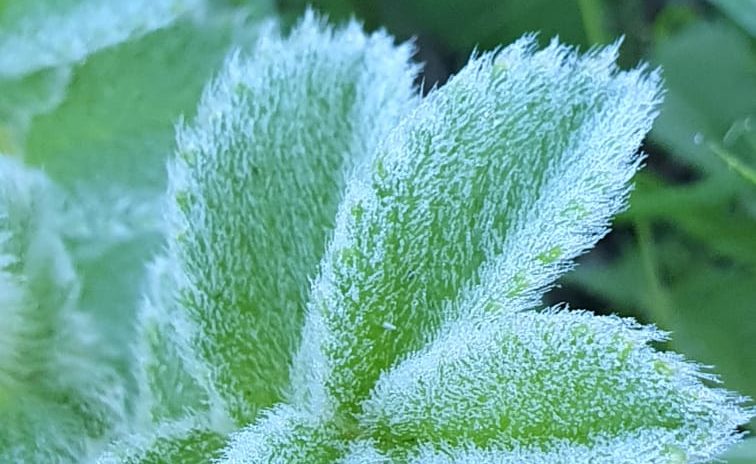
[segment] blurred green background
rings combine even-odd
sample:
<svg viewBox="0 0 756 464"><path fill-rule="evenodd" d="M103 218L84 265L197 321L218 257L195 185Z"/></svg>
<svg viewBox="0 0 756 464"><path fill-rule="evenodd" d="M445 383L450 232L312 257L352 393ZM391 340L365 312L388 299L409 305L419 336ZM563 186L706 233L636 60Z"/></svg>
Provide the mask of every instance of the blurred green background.
<svg viewBox="0 0 756 464"><path fill-rule="evenodd" d="M593 251L581 259L576 271L568 275L550 295L550 302L569 301L572 307L632 316L646 323L653 323L672 333L668 346L703 364L712 365L726 387L756 398L756 0L669 1L657 0L414 0L320 0L311 5L337 22L355 16L370 29L384 27L402 40L413 39L417 46L417 59L425 63L421 84L425 91L443 82L463 65L474 50L485 50L509 43L526 32L537 31L543 43L554 36L585 49L622 38L621 65L629 68L643 61L662 67L666 85L666 99L655 127L643 149L648 155L645 168L637 178L630 209L615 221L613 232ZM286 25L296 20L309 2L297 0L279 0L277 5ZM730 462L756 462L755 451L733 450ZM743 430L755 431L753 422Z"/></svg>

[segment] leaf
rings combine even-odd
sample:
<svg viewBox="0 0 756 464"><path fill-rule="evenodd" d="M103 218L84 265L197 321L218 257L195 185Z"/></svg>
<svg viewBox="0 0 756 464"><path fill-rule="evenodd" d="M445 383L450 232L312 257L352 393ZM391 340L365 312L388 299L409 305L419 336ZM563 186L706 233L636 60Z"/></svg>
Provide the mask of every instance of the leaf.
<svg viewBox="0 0 756 464"><path fill-rule="evenodd" d="M305 357L296 367L310 374L311 397L324 399L341 414L355 414L381 372L403 356L421 347L444 321L524 310L538 305L542 291L570 266L570 262L606 233L608 218L623 206L628 181L639 165L634 150L649 127L657 97L657 77L646 78L640 69L619 74L613 64L617 47L594 51L583 58L555 41L541 52L534 52L534 39L528 36L496 55L488 54L474 60L438 92L433 93L392 134L374 156L370 178L352 180L338 215L336 230L315 283L304 335L303 351L319 352L323 360Z"/></svg>
<svg viewBox="0 0 756 464"><path fill-rule="evenodd" d="M756 141L756 131L746 132L737 137L730 131L740 122L756 116L756 55L752 52L748 37L723 22L708 23L700 22L690 26L668 40L659 44L654 52L654 61L663 67L667 92L661 114L652 134L652 138L666 148L681 161L711 176L727 176L727 165L709 149L709 142L722 144L734 151L746 165L756 165L752 142ZM734 186L723 180L722 187L728 189L747 186L745 180L733 179Z"/></svg>
<svg viewBox="0 0 756 464"><path fill-rule="evenodd" d="M256 410L279 401L287 383L290 354L298 342L296 334L302 319L308 280L328 236L346 173L361 169L360 162L414 103L414 69L407 62L412 49L407 45L395 47L383 32L367 36L353 23L335 32L309 14L286 41L271 35L263 36L251 56L236 54L228 59L221 74L208 86L193 123L179 127L177 158L170 168L171 228L169 233L170 255L177 272L177 304L184 306L192 325L187 342L212 369L212 381L226 402L232 418L242 425L253 418Z"/></svg>
<svg viewBox="0 0 756 464"><path fill-rule="evenodd" d="M709 0L718 7L735 22L744 28L752 37L756 37L756 1L752 0Z"/></svg>
<svg viewBox="0 0 756 464"><path fill-rule="evenodd" d="M179 462L183 464L204 464L212 461L218 454L225 442L225 436L209 430L200 418L192 417L187 417L178 421L161 423L150 433L129 435L111 444L97 460L97 464L157 464Z"/></svg>
<svg viewBox="0 0 756 464"><path fill-rule="evenodd" d="M472 445L459 449L442 450L426 445L419 447L418 452L407 462L414 464L510 464L522 463L545 464L560 462L587 462L599 464L635 464L640 462L652 464L679 464L690 462L683 451L677 448L660 449L659 444L669 442L674 433L663 430L645 430L640 433L628 433L618 437L599 437L593 446L577 445L566 441L558 442L550 449L544 451L538 447L526 447L512 451L497 449L481 449Z"/></svg>
<svg viewBox="0 0 756 464"><path fill-rule="evenodd" d="M234 463L263 462L279 463L298 462L323 463L334 462L341 456L346 446L340 439L334 427L318 417L297 410L289 406L278 406L262 414L256 423L233 436L230 447L224 452L223 462Z"/></svg>
<svg viewBox="0 0 756 464"><path fill-rule="evenodd" d="M654 299L654 291L637 246L628 246L617 259L604 263L594 260L584 263L578 271L566 280L579 284L593 295L611 303L612 308L627 314L636 314L655 321L674 334L670 344L674 348L703 363L714 366L713 370L723 378L724 386L752 397L756 396L756 377L752 368L756 360L747 348L756 337L756 321L753 317L753 302L756 298L752 283L756 277L756 270L751 266L716 263L704 253L698 243L687 246L671 239L657 241L654 245L656 260L655 267L664 279L658 283L665 298L665 308L658 308L659 302Z"/></svg>
<svg viewBox="0 0 756 464"><path fill-rule="evenodd" d="M729 464L748 464L756 460L756 439L748 439L735 446L721 457Z"/></svg>
<svg viewBox="0 0 756 464"><path fill-rule="evenodd" d="M204 82L226 52L238 22L249 29L237 38L244 41L257 31L253 16L241 11L212 9L200 24L188 20L94 55L76 71L76 79L63 106L47 118L38 118L33 148L33 161L44 165L73 193L74 205L67 218L68 239L86 279L82 294L87 308L98 315L101 329L110 332L120 355L114 362L129 381L131 415L129 432L100 458L106 462L206 462L219 451L232 425L216 392L209 387L209 373L179 334L186 329L186 317L171 299L176 285L168 261L157 258L148 269L147 262L159 243L159 232L163 230L162 191L165 186L163 166L173 145L174 120L195 106ZM121 320L121 331L113 331L114 320ZM140 295L146 283L148 293Z"/></svg>
<svg viewBox="0 0 756 464"><path fill-rule="evenodd" d="M151 193L161 191L165 185L164 163L172 148L174 120L183 113L191 113L198 100L204 82L221 60L229 45L229 28L223 24L202 25L185 20L171 27L93 55L83 64L73 69L72 81L64 100L55 110L34 120L27 145L27 161L31 164L41 166L59 183L72 190L87 187L107 191L108 187L128 188L138 194L146 190Z"/></svg>
<svg viewBox="0 0 756 464"><path fill-rule="evenodd" d="M474 448L500 450L477 462L595 462L617 462L664 462L676 454L695 462L707 460L734 442L732 431L747 418L726 393L705 387L695 366L685 363L677 354L655 352L648 344L664 338L659 332L613 316L601 318L584 312L549 310L516 314L506 318L506 325L462 323L444 332L433 344L402 362L380 378L363 410L362 423L368 424L379 441L390 446L419 440L431 447ZM626 436L645 447L624 456Z"/></svg>
<svg viewBox="0 0 756 464"><path fill-rule="evenodd" d="M131 370L128 347L132 340L135 311L140 295L145 266L160 244L159 232L162 226L160 197L165 187L165 163L174 143L174 120L184 112L190 112L198 101L203 83L222 59L230 43L230 25L218 19L203 26L184 19L171 26L91 55L85 63L74 67L65 98L54 110L34 117L28 134L25 161L32 166L39 166L67 192L70 203L65 238L82 277L81 307L94 315L100 330L107 334L118 351L115 359L124 373Z"/></svg>
<svg viewBox="0 0 756 464"><path fill-rule="evenodd" d="M106 377L101 366L66 366L73 376L86 369L91 383L50 387L41 394L45 401L22 401L3 417L14 424L0 448L10 454L9 461L80 461L110 439L116 425L122 433L131 419L143 420L140 408L152 408L155 403L141 404L142 397L133 397L139 386L131 376L135 371L130 347L145 263L160 241L157 232L160 227L158 198L164 186L163 164L173 143L174 118L193 108L199 97L201 86L229 47L231 32L229 18L208 15L204 26L185 20L137 39L95 52L85 63L72 66L70 83L64 96L36 98L31 91L8 100L8 113L14 118L21 114L29 124L25 161L42 167L60 186L61 205L52 215L59 223L59 245L70 251L69 266L76 269L76 318L87 323L76 330L84 345L76 355L85 362L96 353L98 362L109 369ZM60 295L39 288L30 298L46 297L49 305L71 306ZM55 70L13 81L20 90L36 85L34 79L47 79ZM216 431L208 430L195 440L200 448ZM129 409L107 411L96 400L109 407L109 401ZM62 382L60 372L49 372L49 383ZM130 424L138 434L147 434L145 424ZM115 383L111 390L89 392ZM220 435L216 435L215 451L221 446ZM56 408L58 417L44 418ZM184 449L192 439L181 438ZM174 79L184 80L176 87ZM36 233L31 229L23 235Z"/></svg>
<svg viewBox="0 0 756 464"><path fill-rule="evenodd" d="M570 279L604 300L611 308L652 320L675 334L670 345L690 356L715 367L727 387L754 396L753 360L742 350L753 343L752 301L756 298L746 282L754 281L756 218L752 212L753 188L746 179L730 169L716 152L723 149L745 167L754 163L752 146L756 136L750 125L756 110L755 74L756 62L748 37L723 22L709 23L698 22L656 46L655 60L663 65L667 89L666 102L652 136L680 160L694 167L697 178L683 185L672 185L656 176L643 175L632 199L632 207L622 219L632 224L651 220L659 232L656 240L647 240L645 246L655 249L655 262L642 262L642 249L627 244L619 259L583 267Z"/></svg>
<svg viewBox="0 0 756 464"><path fill-rule="evenodd" d="M146 422L148 430L152 425L172 421L180 421L186 417L204 417L215 430L231 430L230 421L225 412L222 401L210 383L210 368L197 358L197 353L187 343L188 331L191 326L183 309L174 303L176 284L170 259L156 258L149 267L146 280L148 284L137 317L137 342L133 353L139 360L137 370L139 392L137 417Z"/></svg>
<svg viewBox="0 0 756 464"><path fill-rule="evenodd" d="M289 404L278 404L233 437L221 463L285 462L357 462L367 458L382 462L617 462L621 456L652 463L711 459L739 438L734 429L752 416L739 398L703 383L715 380L678 355L656 351L651 345L665 335L629 320L554 309L533 313L544 291L571 265L573 260L606 233L608 220L624 205L629 181L640 163L636 150L651 124L659 101L659 76L642 68L624 72L615 68L616 46L581 54L555 41L539 52L530 36L498 52L477 56L441 89L433 91L377 145L367 169L350 178L318 276L313 282L300 351L293 368L294 393Z"/></svg>
<svg viewBox="0 0 756 464"><path fill-rule="evenodd" d="M184 13L200 6L203 0L143 0L124 2L114 2L106 0L26 0L22 2L4 2L0 11L0 78L14 78L48 68L77 63L94 52L168 25Z"/></svg>
<svg viewBox="0 0 756 464"><path fill-rule="evenodd" d="M38 72L31 75L16 79L0 79L0 151L6 154L23 155L26 135L33 117L51 111L63 100L66 87L70 80L71 74L69 68L57 68Z"/></svg>
<svg viewBox="0 0 756 464"><path fill-rule="evenodd" d="M93 328L92 320L79 307L80 282L62 239L62 203L60 194L42 173L25 168L16 160L3 155L0 159L0 317L4 322L0 343L0 460L6 462L48 462L64 460L74 462L94 451L100 442L109 438L125 421L126 407L124 386L108 361L107 344Z"/></svg>

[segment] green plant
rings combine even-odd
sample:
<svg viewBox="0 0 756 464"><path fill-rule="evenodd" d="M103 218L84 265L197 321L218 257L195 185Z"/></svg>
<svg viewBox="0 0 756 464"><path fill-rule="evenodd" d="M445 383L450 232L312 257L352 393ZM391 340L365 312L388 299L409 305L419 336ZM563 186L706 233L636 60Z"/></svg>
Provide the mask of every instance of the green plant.
<svg viewBox="0 0 756 464"><path fill-rule="evenodd" d="M544 292L607 232L610 218L623 208L642 157L636 153L655 116L660 99L659 75L647 69L617 70L617 45L582 54L555 41L540 51L530 35L496 52L477 55L445 85L421 99L413 85L418 68L409 61L413 50L380 31L367 36L355 22L335 31L310 14L284 39L270 25L253 48L228 19L226 6L185 23L159 22L165 38L192 36L210 25L224 38L205 50L208 57L217 57L230 44L252 49L234 52L207 86L194 116L178 125L175 156L169 161L166 208L151 208L163 187L152 171L130 173L135 147L153 147L166 122L197 94L160 94L169 102L156 120L130 120L104 133L135 138L103 158L87 154L102 147L101 131L75 146L64 137L40 139L36 133L74 127L91 108L70 95L61 104L57 88L70 72L99 75L132 54L105 50L71 72L69 54L51 69L17 71L0 85L29 90L33 98L5 105L11 117L2 120L17 156L0 158L0 311L9 323L0 340L0 454L5 460L131 462L415 462L706 462L739 438L736 427L752 417L742 399L708 384L717 380L677 355L652 348L665 334L630 320L555 307L538 310ZM114 338L108 294L97 287L113 276L118 308L126 308ZM44 105L35 105L40 82L53 89ZM125 204L121 210L96 199L104 191ZM151 34L118 45L139 47ZM206 69L202 56L184 70ZM30 106L44 116L30 123L27 111Z"/></svg>

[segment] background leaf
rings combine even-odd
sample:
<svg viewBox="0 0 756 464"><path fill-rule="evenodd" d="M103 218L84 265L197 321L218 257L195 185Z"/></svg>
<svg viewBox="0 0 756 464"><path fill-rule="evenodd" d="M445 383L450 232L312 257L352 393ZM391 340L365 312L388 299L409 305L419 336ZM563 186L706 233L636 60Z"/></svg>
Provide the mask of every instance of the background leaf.
<svg viewBox="0 0 756 464"><path fill-rule="evenodd" d="M729 451L722 456L722 459L726 461L727 464L750 464L756 461L756 439L751 438L743 441L743 442L735 446Z"/></svg>
<svg viewBox="0 0 756 464"><path fill-rule="evenodd" d="M735 22L742 26L752 37L756 37L756 0L709 0L716 5Z"/></svg>
<svg viewBox="0 0 756 464"><path fill-rule="evenodd" d="M125 370L129 343L133 336L134 312L141 292L145 263L160 245L161 202L166 176L165 164L174 142L174 122L183 114L193 112L205 81L220 63L231 43L232 29L226 19L211 16L203 25L187 19L138 39L97 52L83 63L72 68L72 76L64 97L54 110L33 118L27 139L24 159L28 164L40 167L70 195L67 241L83 279L81 297L83 306L95 316L103 331L111 333L111 339L120 352L119 362Z"/></svg>

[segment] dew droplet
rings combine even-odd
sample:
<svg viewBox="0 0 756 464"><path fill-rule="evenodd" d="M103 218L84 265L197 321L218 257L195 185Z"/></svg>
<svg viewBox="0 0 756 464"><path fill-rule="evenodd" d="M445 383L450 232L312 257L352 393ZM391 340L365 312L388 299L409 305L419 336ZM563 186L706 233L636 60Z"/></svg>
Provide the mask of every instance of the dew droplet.
<svg viewBox="0 0 756 464"><path fill-rule="evenodd" d="M701 145L702 144L704 140L704 136L700 132L696 132L693 137L693 140L694 144L699 145Z"/></svg>

